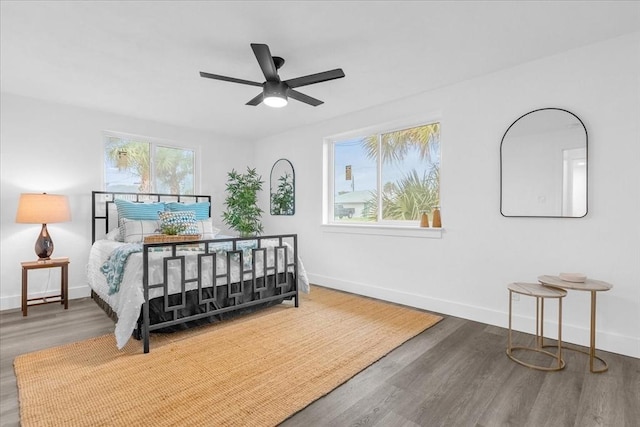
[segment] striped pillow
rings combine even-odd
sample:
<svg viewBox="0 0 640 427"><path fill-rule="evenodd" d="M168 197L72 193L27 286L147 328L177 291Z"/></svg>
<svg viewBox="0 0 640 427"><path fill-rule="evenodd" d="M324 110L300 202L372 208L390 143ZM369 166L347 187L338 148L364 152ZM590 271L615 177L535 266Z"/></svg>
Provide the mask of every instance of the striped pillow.
<svg viewBox="0 0 640 427"><path fill-rule="evenodd" d="M148 220L158 220L159 218L158 212L162 212L165 211L165 203L161 202L153 203L146 203L132 202L127 200L117 199L113 202L116 204L119 219Z"/></svg>
<svg viewBox="0 0 640 427"><path fill-rule="evenodd" d="M195 211L195 220L204 220L210 217L210 202L200 202L188 204L175 202L166 203L166 210L174 212L183 211Z"/></svg>

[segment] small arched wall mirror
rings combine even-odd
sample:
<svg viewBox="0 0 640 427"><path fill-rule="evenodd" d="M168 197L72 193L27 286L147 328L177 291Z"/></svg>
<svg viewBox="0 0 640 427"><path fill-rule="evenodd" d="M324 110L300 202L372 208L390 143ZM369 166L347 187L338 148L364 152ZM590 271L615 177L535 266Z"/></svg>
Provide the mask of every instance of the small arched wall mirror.
<svg viewBox="0 0 640 427"><path fill-rule="evenodd" d="M291 162L286 159L279 159L272 167L270 177L270 213L273 215L294 215L295 211L295 173Z"/></svg>
<svg viewBox="0 0 640 427"><path fill-rule="evenodd" d="M587 178L588 174L587 131L582 121L574 114L566 110L555 108L545 108L532 111L518 118L507 130L503 136L500 149L501 197L501 214L506 217L568 217L573 218L584 217L587 213Z"/></svg>

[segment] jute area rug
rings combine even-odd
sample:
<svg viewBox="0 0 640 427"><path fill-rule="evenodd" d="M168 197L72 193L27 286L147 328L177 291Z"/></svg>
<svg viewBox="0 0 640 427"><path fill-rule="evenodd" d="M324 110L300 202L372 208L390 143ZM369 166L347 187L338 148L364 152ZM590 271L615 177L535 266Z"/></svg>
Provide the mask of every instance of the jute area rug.
<svg viewBox="0 0 640 427"><path fill-rule="evenodd" d="M273 426L329 392L404 342L438 322L442 318L418 310L314 286L309 295L302 295L299 309L287 303L233 320L178 333L152 335L151 352L143 355L141 343L132 339L122 351L116 349L114 336L110 335L19 356L14 363L18 386L21 426Z"/></svg>

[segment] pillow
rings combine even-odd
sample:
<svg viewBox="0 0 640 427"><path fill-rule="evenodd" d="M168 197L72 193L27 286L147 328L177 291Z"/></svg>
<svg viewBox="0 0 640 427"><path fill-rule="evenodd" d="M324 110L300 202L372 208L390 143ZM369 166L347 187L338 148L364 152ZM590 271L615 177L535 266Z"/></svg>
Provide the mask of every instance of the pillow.
<svg viewBox="0 0 640 427"><path fill-rule="evenodd" d="M196 226L195 211L179 211L177 212L159 212L160 222L160 229L163 233L167 234L190 235L195 235L200 234ZM167 228L178 231L173 233L167 232Z"/></svg>
<svg viewBox="0 0 640 427"><path fill-rule="evenodd" d="M116 241L122 241L121 232L120 228L115 228L107 233L104 238L105 240Z"/></svg>
<svg viewBox="0 0 640 427"><path fill-rule="evenodd" d="M216 238L220 231L221 230L213 226L211 218L208 218L204 220L196 220L195 224L198 231L196 234L200 234L202 240L207 240Z"/></svg>
<svg viewBox="0 0 640 427"><path fill-rule="evenodd" d="M127 200L117 199L113 201L116 204L118 215L120 221L125 218L127 219L140 220L159 220L158 212L165 211L165 202L160 202L148 203L132 202Z"/></svg>
<svg viewBox="0 0 640 427"><path fill-rule="evenodd" d="M120 233L123 241L127 243L142 243L145 237L150 235L159 234L160 222L159 220L134 220L123 218L120 228Z"/></svg>
<svg viewBox="0 0 640 427"><path fill-rule="evenodd" d="M201 202L188 204L175 202L166 203L166 210L174 212L183 211L195 211L195 220L207 220L210 216L210 202Z"/></svg>

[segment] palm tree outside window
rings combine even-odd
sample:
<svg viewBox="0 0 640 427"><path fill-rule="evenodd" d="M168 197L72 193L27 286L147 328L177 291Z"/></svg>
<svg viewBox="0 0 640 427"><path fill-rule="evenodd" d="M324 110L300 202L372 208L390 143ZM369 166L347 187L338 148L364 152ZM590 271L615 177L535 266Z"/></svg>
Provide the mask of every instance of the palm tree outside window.
<svg viewBox="0 0 640 427"><path fill-rule="evenodd" d="M388 223L418 221L422 212L431 212L440 205L440 123L432 122L423 125L335 140L331 141L333 169L332 180L332 189L333 222L373 223Z"/></svg>
<svg viewBox="0 0 640 427"><path fill-rule="evenodd" d="M138 193L152 192L178 194L195 194L195 150L187 148L171 146L150 138L105 134L104 157L104 174L105 190Z"/></svg>

